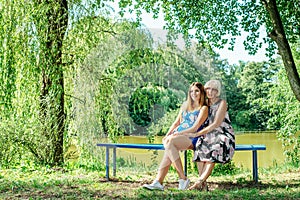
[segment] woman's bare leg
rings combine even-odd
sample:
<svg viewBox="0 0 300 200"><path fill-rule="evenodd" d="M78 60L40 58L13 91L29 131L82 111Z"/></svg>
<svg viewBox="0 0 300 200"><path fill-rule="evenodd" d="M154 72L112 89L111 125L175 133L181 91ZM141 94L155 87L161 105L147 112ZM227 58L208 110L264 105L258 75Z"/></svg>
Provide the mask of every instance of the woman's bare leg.
<svg viewBox="0 0 300 200"><path fill-rule="evenodd" d="M210 162L206 162L203 169L202 173L200 177L200 180L206 181L207 179L211 174L215 165L215 163Z"/></svg>
<svg viewBox="0 0 300 200"><path fill-rule="evenodd" d="M200 176L199 181L198 181L188 189L199 189L201 188L203 183L205 183L208 177L210 176L215 165L215 163L209 162L201 162L204 164L197 164L198 167L200 166L201 169L202 167L202 172L200 175L199 167L198 169L199 175Z"/></svg>
<svg viewBox="0 0 300 200"><path fill-rule="evenodd" d="M187 176L185 176L181 160L179 157L173 164L177 172L180 179L184 179L185 181L186 177Z"/></svg>
<svg viewBox="0 0 300 200"><path fill-rule="evenodd" d="M164 156L160 164L160 166L158 170L158 175L157 173L156 180L157 180L162 184L164 180L164 178L165 178L172 163L170 159L169 158L168 154L165 151Z"/></svg>
<svg viewBox="0 0 300 200"><path fill-rule="evenodd" d="M183 150L192 149L192 142L188 137L181 135L179 136L170 137L168 141L165 143L165 147L166 151L167 152L172 163L173 163L176 170L178 174L180 179L186 179L186 177L184 174L184 172L181 160L179 153L179 151Z"/></svg>
<svg viewBox="0 0 300 200"><path fill-rule="evenodd" d="M197 162L197 166L199 177L202 175L205 163L206 162L199 161L201 162Z"/></svg>

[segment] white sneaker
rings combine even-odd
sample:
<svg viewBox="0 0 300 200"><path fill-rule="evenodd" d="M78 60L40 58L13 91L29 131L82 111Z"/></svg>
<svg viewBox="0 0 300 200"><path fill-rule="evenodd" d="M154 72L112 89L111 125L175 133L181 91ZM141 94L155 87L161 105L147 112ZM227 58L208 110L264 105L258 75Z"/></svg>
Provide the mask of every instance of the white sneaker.
<svg viewBox="0 0 300 200"><path fill-rule="evenodd" d="M150 190L164 190L163 184L162 186L157 180L154 180L153 183L149 184L144 184L143 187Z"/></svg>
<svg viewBox="0 0 300 200"><path fill-rule="evenodd" d="M179 179L179 184L178 189L181 190L186 190L187 189L190 182L190 180L189 179L183 180L185 179Z"/></svg>

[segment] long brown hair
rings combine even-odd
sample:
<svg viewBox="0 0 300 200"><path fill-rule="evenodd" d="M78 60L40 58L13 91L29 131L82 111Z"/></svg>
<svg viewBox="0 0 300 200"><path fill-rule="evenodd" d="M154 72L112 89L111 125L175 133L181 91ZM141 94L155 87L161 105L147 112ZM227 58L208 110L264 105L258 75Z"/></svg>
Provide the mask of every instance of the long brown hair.
<svg viewBox="0 0 300 200"><path fill-rule="evenodd" d="M186 108L190 111L194 110L193 109L193 107L192 107L194 103L190 95L190 91L193 86L196 86L200 91L200 97L199 102L200 108L205 105L207 105L206 98L206 92L205 92L203 84L202 84L199 82L193 82L190 86L188 91L187 100L188 107Z"/></svg>

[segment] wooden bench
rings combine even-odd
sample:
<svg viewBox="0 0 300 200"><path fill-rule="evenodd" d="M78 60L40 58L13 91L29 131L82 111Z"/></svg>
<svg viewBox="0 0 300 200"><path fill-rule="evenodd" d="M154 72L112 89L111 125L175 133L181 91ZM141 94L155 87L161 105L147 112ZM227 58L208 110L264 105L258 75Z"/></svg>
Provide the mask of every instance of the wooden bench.
<svg viewBox="0 0 300 200"><path fill-rule="evenodd" d="M124 148L141 149L160 150L164 150L164 148L163 144L142 144L112 143L100 143L96 145L102 147L106 147L106 177L108 181L109 179L109 150L113 148L113 174L115 177L116 173L116 149L119 148ZM266 146L264 145L260 145L254 144L256 145L236 145L235 150L236 151L252 151L252 165L253 179L257 184L258 180L258 176L257 157L257 151L260 150L266 150ZM186 176L187 174L187 151L184 151L184 170Z"/></svg>

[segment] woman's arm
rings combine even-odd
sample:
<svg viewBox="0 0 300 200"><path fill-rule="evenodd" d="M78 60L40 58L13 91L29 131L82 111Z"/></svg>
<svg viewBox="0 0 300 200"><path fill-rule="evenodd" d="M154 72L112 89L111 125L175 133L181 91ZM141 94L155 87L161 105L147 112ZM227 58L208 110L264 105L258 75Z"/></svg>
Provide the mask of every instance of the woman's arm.
<svg viewBox="0 0 300 200"><path fill-rule="evenodd" d="M195 122L192 127L188 128L177 133L175 134L180 135L190 133L195 133L203 123L204 123L208 116L208 107L206 106L202 106L202 109L201 107L200 112Z"/></svg>
<svg viewBox="0 0 300 200"><path fill-rule="evenodd" d="M206 134L216 128L219 127L224 120L227 110L227 104L225 100L222 100L218 109L216 113L216 115L213 122L205 128L195 134L198 136Z"/></svg>

